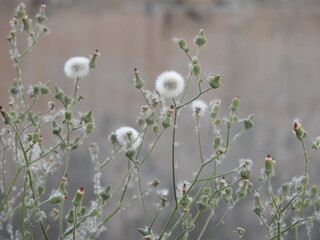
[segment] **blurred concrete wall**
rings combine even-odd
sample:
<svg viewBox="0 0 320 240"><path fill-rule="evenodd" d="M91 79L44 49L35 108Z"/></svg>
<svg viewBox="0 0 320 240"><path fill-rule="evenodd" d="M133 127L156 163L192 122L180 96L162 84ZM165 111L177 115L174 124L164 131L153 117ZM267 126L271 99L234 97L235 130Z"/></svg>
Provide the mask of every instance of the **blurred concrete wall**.
<svg viewBox="0 0 320 240"><path fill-rule="evenodd" d="M214 98L221 98L226 115L231 98L239 95L242 102L239 116L244 117L251 113L255 113L255 128L246 134L238 144L228 159L227 167L235 167L239 158L250 157L255 163L254 172L257 177L266 154L270 153L277 159L277 181L289 181L295 174L302 174L303 168L302 151L291 130L293 119L299 117L312 138L320 135L319 121L320 117L319 75L320 49L320 0L270 0L176 0L172 1L140 0L96 0L92 1L78 0L47 0L50 35L42 39L34 50L22 63L23 80L28 83L50 80L70 90L72 83L63 74L63 63L71 56L87 56L97 48L101 53L97 69L93 70L89 77L80 82L80 91L87 97L80 107L94 110L97 130L88 142L96 141L105 149L101 152L106 155L110 146L105 148L107 135L116 128L123 125L135 125L135 119L143 100L137 91L132 87L133 68L137 67L148 88L153 89L155 77L163 71L173 69L187 76L188 66L187 58L170 39L175 36L186 38L191 48L193 38L200 28L204 29L209 40L200 55L204 76L220 73L222 77L222 88L206 95L203 99L209 102ZM14 70L8 56L9 47L5 39L9 30L8 22L18 1L2 0L0 10L0 56L1 76L0 103L5 106L8 99L8 89L14 77ZM179 129L177 141L182 145L178 150L178 176L181 180L191 178L193 169L197 167L193 122L189 112L185 111L185 121L178 123ZM156 149L145 172L145 181L157 177L161 180L169 177L170 167L169 150L167 144L170 138L169 132ZM139 239L134 227L143 226L143 220L132 214L124 219L125 212L109 226L109 230L105 236L109 239L126 239L119 234L122 228L124 232L132 231L133 239ZM259 239L259 235L249 230L258 221L250 211L252 204L248 198L242 208L235 211L233 216L242 215L241 227L248 228L246 239ZM209 155L212 137L209 116L202 123L204 149ZM233 239L233 231L240 223L229 219L220 232L219 239ZM315 184L319 181L319 168L318 155L312 163L311 175ZM24 1L31 12L35 13L41 1ZM106 181L111 182L119 174L115 171L106 171ZM88 159L78 159L82 166L87 167ZM122 164L118 162L113 165L116 170L121 169ZM78 178L70 176L70 185ZM85 147L80 151L88 155ZM83 170L76 168L73 173ZM84 154L74 154L77 158ZM80 183L89 186L93 183ZM164 185L170 186L164 180ZM243 213L245 207L248 211ZM189 97L194 95L190 92Z"/></svg>

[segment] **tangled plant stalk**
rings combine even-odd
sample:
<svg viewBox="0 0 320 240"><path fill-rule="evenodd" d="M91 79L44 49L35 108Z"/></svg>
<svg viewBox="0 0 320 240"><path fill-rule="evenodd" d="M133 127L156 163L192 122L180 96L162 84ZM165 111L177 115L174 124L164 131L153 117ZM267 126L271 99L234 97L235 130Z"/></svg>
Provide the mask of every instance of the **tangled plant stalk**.
<svg viewBox="0 0 320 240"><path fill-rule="evenodd" d="M82 79L86 77L95 66L100 53L97 49L88 57L72 57L65 63L64 70L66 76L74 81L73 90L70 94L51 82L39 82L26 89L20 67L20 63L42 37L47 34L45 4L41 5L34 25L27 14L23 3L18 6L10 23L11 30L7 39L11 47L10 54L16 70L16 76L10 89L10 99L7 108L0 107L4 126L0 132L0 166L1 172L0 197L0 230L10 239L97 239L116 214L123 209L141 203L143 208L144 224L138 231L143 239L149 240L172 239L190 239L190 233L197 227L197 239L212 239L239 201L249 194L254 198L254 210L266 230L266 239L283 239L290 229L295 231L296 239L301 239L299 229L305 224L309 240L313 223L319 220L318 207L320 203L317 186L309 186L308 164L320 146L320 136L312 143L313 153L309 153L305 145L307 134L299 122L295 121L293 129L302 146L305 163L304 174L283 185L278 191L274 191L271 179L275 172L275 161L269 154L265 160L265 166L260 177L261 185L255 188L250 180L253 162L249 159L241 159L236 167L222 173L221 167L233 146L244 133L253 127L254 114L243 118L239 117L240 98L236 97L231 100L229 118L220 118L221 101L217 98L211 102L209 113L212 121L213 137L211 152L204 153L200 123L203 117L208 111L208 104L199 98L208 92L220 87L220 76L209 76L206 81L202 79L201 67L199 57L200 50L207 42L204 31L200 30L194 39L196 50L194 55L184 39L173 39L186 55L190 67L187 79L175 71L165 71L159 75L155 82L155 90L146 90L138 69L134 69L134 86L141 94L146 103L141 108L136 127L123 126L112 132L109 137L114 150L101 162L98 144L92 143L89 147L90 157L95 168L94 185L94 196L85 196L91 199L90 205L85 206L83 202L86 192L82 186L77 191L69 194L67 188L69 169L73 162L71 155L85 140L95 127L92 111L75 112L73 107L83 101L83 97L79 90ZM195 136L198 148L198 168L195 175L184 177L190 180L180 181L177 177L176 158L176 139L181 111L191 111L196 129ZM171 189L159 188L160 181L156 178L147 183L143 181L142 171L165 130L171 132L170 148L171 152ZM124 155L128 161L124 166L127 170L125 174L119 177L117 186L102 185L102 171L109 171L109 163L120 155ZM47 177L55 172L61 164L64 172L54 189L47 189ZM17 49L22 30L28 34L28 44L24 50ZM49 98L47 110L35 112L37 102L41 101L45 95ZM190 99L186 99L192 81L196 81L197 93ZM246 231L240 227L235 230L235 239L241 239ZM171 210L164 223L157 221L167 208ZM264 191L263 183L267 185L268 200L263 202L260 196ZM147 195L154 192L158 197L158 203L150 202ZM227 207L222 216L216 216L215 211L223 205ZM15 173L11 176L8 169L9 161L15 163ZM137 192L128 191L132 184L137 184ZM240 125L241 131L234 133L234 125ZM53 224L58 226L58 232L50 231ZM64 201L71 201L72 207L67 209ZM307 208L314 208L311 215L305 214ZM13 226L15 220L20 218L20 224ZM147 132L153 132L153 138L149 139ZM43 137L50 131L49 137ZM204 224L198 220L205 219Z"/></svg>

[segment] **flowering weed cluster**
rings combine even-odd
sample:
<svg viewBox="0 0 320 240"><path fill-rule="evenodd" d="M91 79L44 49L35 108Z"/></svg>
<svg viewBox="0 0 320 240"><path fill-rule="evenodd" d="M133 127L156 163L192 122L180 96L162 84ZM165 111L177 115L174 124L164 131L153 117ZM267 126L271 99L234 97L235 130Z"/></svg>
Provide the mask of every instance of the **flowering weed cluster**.
<svg viewBox="0 0 320 240"><path fill-rule="evenodd" d="M72 163L71 152L76 150L94 129L93 111L75 112L73 107L84 99L79 92L80 79L85 78L96 65L97 58L100 54L97 49L90 57L72 57L65 63L64 70L66 76L74 81L74 89L72 93L67 93L58 86L50 82L40 82L26 89L23 83L20 62L33 48L41 37L47 34L45 4L41 6L34 25L26 13L24 4L20 4L15 11L15 17L10 21L11 29L8 39L11 47L10 54L16 70L16 77L10 89L10 99L7 108L0 107L4 127L0 131L0 168L1 172L0 191L0 231L9 239L61 239L97 239L116 214L121 210L139 202L143 205L144 224L138 231L142 239L150 240L171 239L190 239L190 233L197 227L197 239L213 239L217 231L241 199L252 198L253 210L267 231L260 239L283 239L290 230L295 231L295 239L304 239L299 231L304 225L307 229L307 235L310 240L313 221L319 221L320 217L318 210L320 199L317 186L309 186L308 164L320 146L320 136L312 143L313 153L309 153L305 145L307 133L298 121L294 122L293 130L297 138L301 143L305 162L304 174L284 183L278 191L274 189L271 180L275 173L276 162L269 154L265 159L265 166L259 178L261 184L255 188L251 180L253 161L249 159L241 159L236 167L222 172L221 167L233 146L244 133L253 127L254 114L243 118L239 117L240 98L236 97L231 100L229 117L220 118L221 101L217 98L209 104L199 98L204 94L220 87L220 76L209 76L205 82L202 78L201 65L198 57L200 50L207 42L204 31L200 30L193 40L198 50L193 55L184 39L174 39L189 60L189 72L186 80L181 74L174 71L165 71L159 75L155 82L155 90L144 89L144 83L137 69L134 70L134 85L140 92L145 101L138 115L137 127L122 126L110 133L109 140L114 149L104 161L100 161L99 146L93 142L89 148L92 163L95 167L94 186L94 196L86 196L86 191L82 186L75 192L68 192L68 181L69 167ZM176 176L176 135L180 112L191 110L196 128L195 137L198 143L198 168L195 175L184 177L189 180L180 181ZM172 135L169 147L171 154L171 189L162 188L159 180L155 178L146 183L142 181L141 171L148 163L148 159L165 131L170 131ZM119 177L117 186L108 185L104 186L101 182L102 171L108 171L108 165L119 155L124 155L128 161L123 165L127 172ZM210 114L213 132L211 152L203 153L200 120L206 114ZM47 189L47 176L55 173L59 165L63 165L64 173L56 183L56 189ZM48 109L41 112L34 112L34 105L46 95L49 95ZM16 47L21 31L28 33L29 43L23 51ZM192 81L196 81L197 93L193 98L186 100L186 94ZM241 239L247 231L239 226L235 231L235 239ZM169 207L170 211L164 224L157 220ZM223 205L227 207L222 217L215 215L216 209ZM159 201L150 203L146 195L155 193ZM132 184L137 184L137 192L128 191ZM83 202L84 197L91 199L91 203L85 206ZM9 168L9 161L14 163L14 175ZM58 226L58 232L50 231L53 225ZM150 130L153 134L153 139L148 139L147 134ZM46 147L46 140L51 138L55 141L48 141L52 146ZM73 206L68 209L65 204L69 200ZM235 124L240 130L233 135ZM199 222L200 215L205 220L204 224ZM20 224L12 225L18 219ZM140 150L147 149L145 154ZM49 137L43 137L50 132Z"/></svg>

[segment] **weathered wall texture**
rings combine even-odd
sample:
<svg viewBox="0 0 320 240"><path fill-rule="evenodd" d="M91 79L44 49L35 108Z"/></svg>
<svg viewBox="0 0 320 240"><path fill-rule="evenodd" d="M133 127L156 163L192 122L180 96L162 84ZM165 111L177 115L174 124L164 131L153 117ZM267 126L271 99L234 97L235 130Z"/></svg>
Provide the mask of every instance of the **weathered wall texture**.
<svg viewBox="0 0 320 240"><path fill-rule="evenodd" d="M201 27L205 30L209 41L200 54L204 75L220 73L222 77L222 88L203 97L208 102L214 98L221 98L223 107L228 110L230 100L235 96L240 96L242 101L240 115L244 117L250 113L255 113L255 127L239 143L227 160L230 167L236 166L238 159L248 157L255 162L255 178L262 167L265 154L270 153L277 159L277 180L290 181L289 177L301 173L303 168L302 151L291 130L293 119L298 117L309 131L310 138L320 135L319 119L320 115L319 77L320 73L320 1L314 0L307 1L227 0L190 0L160 1L144 0L72 1L52 0L47 2L49 20L48 25L51 29L50 35L41 40L38 46L25 60L22 66L23 78L28 83L50 80L70 89L72 83L63 75L63 64L69 57L79 55L87 56L96 48L101 52L98 66L89 77L81 82L81 90L86 97L81 107L94 110L97 130L90 141L98 141L104 149L107 136L112 130L122 125L135 125L135 118L143 101L140 95L132 86L133 68L138 68L148 88L153 89L156 76L164 70L173 69L186 75L188 70L186 57L170 39L174 36L186 38L191 46L194 36ZM9 29L7 25L17 1L2 0L0 10L0 66L1 76L0 101L3 106L8 98L7 90L14 76L14 70L8 56L9 45L4 41ZM181 180L190 178L197 164L196 157L196 143L193 139L193 120L188 116L183 124L178 122L179 130L177 141L182 145L178 150L178 176ZM248 197L241 209L237 209L219 233L219 239L233 239L233 230L238 226L246 228L247 232L245 239L260 239L250 227L258 221L250 211L252 204ZM132 213L140 210L140 205L125 218L123 213L110 225L105 239L129 239L125 236L130 233L131 239L139 239L134 227L143 226L142 218ZM146 172L146 180L157 176L160 180L170 176L170 159L166 144L171 134L167 134L150 159L150 164ZM212 138L209 117L202 122L203 138L205 150L209 153ZM319 182L319 155L312 164L311 176ZM123 163L118 162L112 166L118 171L109 171L104 178L111 183ZM83 159L76 152L75 157L79 164L73 174L89 164L88 159ZM71 176L70 185L76 188L80 185L91 185ZM37 6L37 1L26 1L27 7ZM87 154L85 147L80 152ZM241 223L235 221L241 217ZM71 182L80 181L77 185ZM170 186L164 180L164 185ZM242 212L245 207L248 211Z"/></svg>

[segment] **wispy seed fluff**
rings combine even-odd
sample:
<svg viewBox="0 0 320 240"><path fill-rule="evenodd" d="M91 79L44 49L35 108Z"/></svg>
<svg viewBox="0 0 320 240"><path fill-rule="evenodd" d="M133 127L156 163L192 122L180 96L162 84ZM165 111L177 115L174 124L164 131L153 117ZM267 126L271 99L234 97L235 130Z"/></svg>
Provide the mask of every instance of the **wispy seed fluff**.
<svg viewBox="0 0 320 240"><path fill-rule="evenodd" d="M205 113L207 109L208 106L207 105L204 101L200 100L195 100L193 103L192 101L191 108L193 112L193 116L197 118L202 117Z"/></svg>
<svg viewBox="0 0 320 240"><path fill-rule="evenodd" d="M64 66L64 71L67 77L73 79L83 78L87 76L89 73L89 68L90 70L89 63L89 59L85 57L73 57L66 61L66 62Z"/></svg>
<svg viewBox="0 0 320 240"><path fill-rule="evenodd" d="M136 149L140 144L141 140L139 136L139 134L134 128L125 126L116 130L115 134L118 141L123 147L130 147L134 149Z"/></svg>
<svg viewBox="0 0 320 240"><path fill-rule="evenodd" d="M158 76L155 83L156 91L162 96L168 98L175 97L179 95L183 91L184 85L184 78L178 73L174 71L165 71Z"/></svg>

